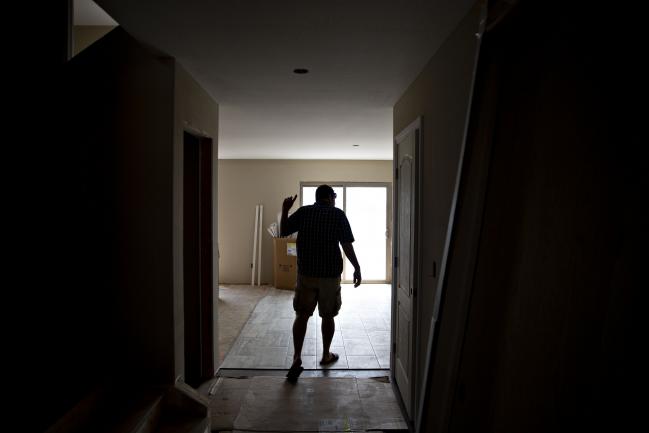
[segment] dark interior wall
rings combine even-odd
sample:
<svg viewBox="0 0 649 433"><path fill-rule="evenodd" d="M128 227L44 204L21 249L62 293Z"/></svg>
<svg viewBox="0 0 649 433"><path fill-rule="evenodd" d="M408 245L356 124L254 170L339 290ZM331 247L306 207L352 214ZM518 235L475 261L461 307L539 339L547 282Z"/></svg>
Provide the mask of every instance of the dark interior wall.
<svg viewBox="0 0 649 433"><path fill-rule="evenodd" d="M173 377L172 191L173 111L173 62L157 59L119 28L67 63L57 93L57 104L50 113L54 130L48 170L43 174L42 193L49 207L42 209L40 225L45 241L41 246L38 262L43 262L49 285L37 287L38 300L47 306L34 321L40 329L37 340L42 365L47 368L49 386L56 391L56 396L39 415L45 425L51 424L101 383L117 380L124 385L137 375L137 382L172 383Z"/></svg>
<svg viewBox="0 0 649 433"><path fill-rule="evenodd" d="M459 24L456 29L441 46L418 77L409 87L394 107L394 130L395 136L418 117L422 115L423 133L423 143L420 179L421 185L421 216L420 225L421 259L421 281L417 301L420 306L420 312L418 329L416 362L421 367L425 361L432 310L444 247L461 146L463 139L478 41L475 35L479 31L480 8L477 4ZM422 383L422 367L414 383ZM434 277L433 265L437 271Z"/></svg>
<svg viewBox="0 0 649 433"><path fill-rule="evenodd" d="M643 79L638 72L639 27L635 27L630 14L613 13L607 16L591 9L543 8L524 2L484 37L480 63L497 69L489 85L497 89L496 97L480 116L489 111L494 123L478 129L476 135L487 135L492 144L481 231L458 378L454 390L449 430L507 432L606 429L626 432L642 413L633 391L642 370L640 354L643 338L639 324L640 290L647 287L646 264L648 175L646 154L641 143L641 125L634 101ZM625 28L593 33L592 22L624 23Z"/></svg>
<svg viewBox="0 0 649 433"><path fill-rule="evenodd" d="M59 0L39 4L39 13L33 15L35 32L26 38L7 37L9 51L5 57L9 77L5 89L8 123L5 139L9 153L3 163L6 190L9 194L3 214L10 219L4 245L7 258L5 280L6 309L3 317L8 340L4 358L11 365L5 371L18 385L12 389L18 390L9 417L19 423L27 418L35 430L42 431L71 406L89 389L88 383L65 378L70 374L86 374L90 368L82 365L75 358L61 355L75 346L66 335L77 332L77 344L90 334L77 331L69 315L76 312L64 287L70 283L69 270L77 265L65 253L74 250L74 243L67 234L73 223L70 219L76 213L61 209L72 202L66 189L72 176L65 165L66 155L57 155L58 139L55 133L58 122L67 120L61 113L61 72L69 57L69 32L71 24L71 0ZM51 402L35 412L25 402L46 382L56 389L62 389ZM33 13L34 5L17 4L8 5L7 13L14 16ZM97 359L92 347L84 352L76 348L75 357L84 361ZM77 314L82 324L90 314Z"/></svg>
<svg viewBox="0 0 649 433"><path fill-rule="evenodd" d="M173 93L174 78L173 61L157 59L122 30L116 29L68 64L69 107L76 127L70 129L71 141L78 146L79 165L85 173L82 183L87 190L82 191L92 213L86 223L90 233L100 231L102 244L92 243L92 249L104 249L105 263L94 262L100 267L93 275L105 275L109 286L101 296L109 311L110 332L114 333L116 348L112 356L115 366L142 373L142 379L161 381L173 379L173 316L171 216L172 209Z"/></svg>

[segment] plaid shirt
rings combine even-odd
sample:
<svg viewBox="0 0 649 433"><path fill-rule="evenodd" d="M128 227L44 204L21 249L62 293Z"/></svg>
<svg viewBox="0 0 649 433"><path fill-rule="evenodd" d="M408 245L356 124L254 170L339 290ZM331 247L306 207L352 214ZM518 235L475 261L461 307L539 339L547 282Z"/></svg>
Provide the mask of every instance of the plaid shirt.
<svg viewBox="0 0 649 433"><path fill-rule="evenodd" d="M343 262L339 243L352 243L354 239L349 222L344 212L337 208L316 203L312 205L300 207L295 213L288 217L286 227L282 229L283 234L288 235L297 231L297 255L298 273L303 276L316 277L340 277L343 269Z"/></svg>

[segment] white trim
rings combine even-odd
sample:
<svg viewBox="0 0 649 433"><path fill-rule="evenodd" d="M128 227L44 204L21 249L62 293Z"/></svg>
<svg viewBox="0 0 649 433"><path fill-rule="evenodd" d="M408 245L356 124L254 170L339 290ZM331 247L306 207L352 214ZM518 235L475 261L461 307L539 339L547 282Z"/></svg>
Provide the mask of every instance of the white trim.
<svg viewBox="0 0 649 433"><path fill-rule="evenodd" d="M478 33L476 33L477 44L471 81L468 104L464 126L463 138L458 162L455 186L453 194L441 265L440 266L429 332L425 364L421 391L419 395L421 407L418 412L415 431L421 431L423 420L424 407L429 397L428 389L433 374L431 366L435 344L435 334L439 317L443 292L446 285L446 275L449 251L451 244L455 222L458 197L461 183L467 138L473 102L473 96L477 72L482 36L484 32L487 12L486 3L481 6L481 14ZM462 339L463 329L456 334L455 339ZM446 407L445 415L448 416L450 406ZM474 228L482 225L478 224Z"/></svg>
<svg viewBox="0 0 649 433"><path fill-rule="evenodd" d="M255 272L256 268L257 248L258 237L259 217L259 205L256 205L255 210L255 222L254 229L253 246L252 255L251 278L251 285L254 286L255 284Z"/></svg>
<svg viewBox="0 0 649 433"><path fill-rule="evenodd" d="M398 191L396 179L398 175L398 144L414 131L415 137L414 157L415 161L414 187L413 196L415 200L413 231L412 235L413 243L412 247L411 268L413 288L411 319L412 342L410 357L411 362L410 375L410 390L400 390L396 394L401 406L406 407L399 392L409 393L412 420L404 410L404 415L410 427L417 416L416 393L418 367L415 347L419 337L418 322L420 314L419 290L421 286L420 269L420 232L419 227L421 219L421 172L423 141L423 118L419 116L395 136L394 141L393 172L393 219L392 224L394 232L393 238L392 289L392 303L390 361L390 378L397 387L394 367L395 363L396 331L396 311L395 306L397 299L398 268L394 266L394 257L398 257Z"/></svg>

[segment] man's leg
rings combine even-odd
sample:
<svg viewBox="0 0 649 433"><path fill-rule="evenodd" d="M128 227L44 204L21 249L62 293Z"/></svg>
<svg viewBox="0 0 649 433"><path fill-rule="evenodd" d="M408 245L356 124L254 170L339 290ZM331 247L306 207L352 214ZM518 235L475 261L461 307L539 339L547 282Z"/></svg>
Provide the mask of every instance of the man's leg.
<svg viewBox="0 0 649 433"><path fill-rule="evenodd" d="M330 350L331 343L335 332L335 322L333 317L321 318L322 321L321 328L323 340L323 351L322 362L326 363L330 361L332 357Z"/></svg>
<svg viewBox="0 0 649 433"><path fill-rule="evenodd" d="M294 346L294 353L292 367L300 367L302 363L301 357L301 353L309 319L315 309L317 302L317 293L313 288L313 284L312 279L298 274L293 301L293 307L296 314L292 330Z"/></svg>
<svg viewBox="0 0 649 433"><path fill-rule="evenodd" d="M323 342L323 354L320 363L322 365L330 364L336 362L338 358L338 354L330 352L330 347L335 331L335 323L334 318L338 313L342 304L341 295L340 278L322 278L320 281L320 295L318 304L319 312L322 322L321 327Z"/></svg>
<svg viewBox="0 0 649 433"><path fill-rule="evenodd" d="M296 367L302 365L301 353L306 332L309 316L307 315L298 314L295 319L292 330L293 335L294 349L293 364L291 365Z"/></svg>

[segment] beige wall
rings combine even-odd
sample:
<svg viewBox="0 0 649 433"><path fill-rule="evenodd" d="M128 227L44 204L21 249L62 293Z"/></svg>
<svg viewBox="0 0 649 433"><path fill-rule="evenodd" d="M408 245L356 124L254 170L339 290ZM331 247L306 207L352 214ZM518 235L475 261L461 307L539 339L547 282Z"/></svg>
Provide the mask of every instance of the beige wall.
<svg viewBox="0 0 649 433"><path fill-rule="evenodd" d="M272 239L266 230L272 221L276 221L283 199L292 194L299 194L300 181L327 182L343 181L364 182L392 182L392 161L328 161L306 160L219 160L218 197L219 201L220 283L250 284L255 212L255 204L264 204L262 243L262 252L261 283L272 284Z"/></svg>
<svg viewBox="0 0 649 433"><path fill-rule="evenodd" d="M184 346L183 235L183 189L184 141L183 134L185 130L193 134L212 138L213 212L214 219L213 234L213 299L218 301L218 277L219 273L218 262L217 200L218 140L218 106L208 93L203 89L179 63L175 61L174 94L174 123L173 152L174 156L173 179L173 252L174 319L175 359L174 363L176 376L184 373ZM214 330L213 349L215 368L218 364L218 321L217 312L215 308L213 322Z"/></svg>
<svg viewBox="0 0 649 433"><path fill-rule="evenodd" d="M116 27L114 26L73 26L72 30L73 34L73 55L76 55L105 35L110 31Z"/></svg>
<svg viewBox="0 0 649 433"><path fill-rule="evenodd" d="M394 130L395 136L418 117L422 116L423 143L421 154L421 207L420 242L421 284L419 302L419 336L415 346L419 347L417 363L422 366L425 358L433 304L439 276L433 277L432 269L434 261L438 270L441 266L452 199L455 186L460 150L463 142L478 42L476 35L479 29L480 8L477 4L467 15L434 55L421 73L402 96L394 107ZM421 378L417 378L414 383L422 383Z"/></svg>

